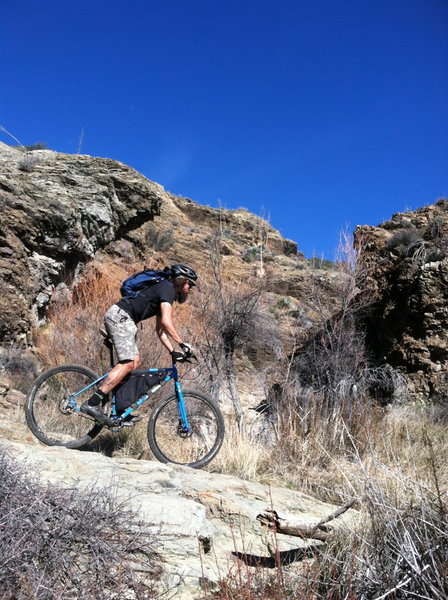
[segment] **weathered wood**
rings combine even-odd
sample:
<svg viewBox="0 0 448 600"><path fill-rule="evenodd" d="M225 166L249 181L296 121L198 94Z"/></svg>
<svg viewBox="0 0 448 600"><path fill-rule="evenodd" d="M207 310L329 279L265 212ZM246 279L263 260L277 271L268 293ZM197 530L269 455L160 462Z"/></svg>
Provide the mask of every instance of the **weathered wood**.
<svg viewBox="0 0 448 600"><path fill-rule="evenodd" d="M256 517L260 524L272 531L288 535L305 538L309 538L326 541L334 529L325 524L336 518L348 510L355 503L354 499L341 507L320 521L315 523L304 523L302 519L296 515L286 514L281 516L273 509L267 509Z"/></svg>

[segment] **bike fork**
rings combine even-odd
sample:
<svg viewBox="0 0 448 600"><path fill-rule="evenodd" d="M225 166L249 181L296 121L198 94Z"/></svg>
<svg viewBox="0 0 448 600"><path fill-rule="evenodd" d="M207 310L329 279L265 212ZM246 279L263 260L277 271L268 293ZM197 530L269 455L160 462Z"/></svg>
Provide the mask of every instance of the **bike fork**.
<svg viewBox="0 0 448 600"><path fill-rule="evenodd" d="M190 432L190 427L186 411L185 404L180 383L176 381L175 386L176 394L177 398L180 417L179 424L181 433L186 434Z"/></svg>

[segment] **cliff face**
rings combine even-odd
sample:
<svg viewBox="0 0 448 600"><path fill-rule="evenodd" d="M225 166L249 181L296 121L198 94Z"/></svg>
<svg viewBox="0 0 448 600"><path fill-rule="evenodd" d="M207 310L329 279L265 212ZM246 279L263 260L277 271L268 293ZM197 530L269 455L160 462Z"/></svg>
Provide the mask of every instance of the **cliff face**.
<svg viewBox="0 0 448 600"><path fill-rule="evenodd" d="M355 239L363 254L369 285L375 299L371 316L366 321L370 349L380 362L385 361L408 376L410 383L409 388L415 397L423 399L442 399L446 397L447 388L448 344L448 200L440 200L436 204L408 213L399 213L377 227L360 226L355 233Z"/></svg>
<svg viewBox="0 0 448 600"><path fill-rule="evenodd" d="M0 225L0 309L2 316L0 323L0 340L10 340L26 336L31 326L42 319L52 294L58 286L70 285L82 266L101 248L159 214L163 189L133 170L117 162L105 159L57 154L51 151L41 150L25 154L21 151L0 143L0 201L2 209L2 219Z"/></svg>

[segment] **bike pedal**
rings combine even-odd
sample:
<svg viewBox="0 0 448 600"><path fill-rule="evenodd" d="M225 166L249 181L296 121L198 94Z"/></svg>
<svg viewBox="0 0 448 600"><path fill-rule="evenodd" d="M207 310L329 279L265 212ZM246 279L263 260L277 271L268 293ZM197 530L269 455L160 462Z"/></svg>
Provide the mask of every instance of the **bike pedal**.
<svg viewBox="0 0 448 600"><path fill-rule="evenodd" d="M142 417L136 415L134 416L130 416L129 414L129 416L121 421L121 425L125 427L134 427L138 422L142 421Z"/></svg>

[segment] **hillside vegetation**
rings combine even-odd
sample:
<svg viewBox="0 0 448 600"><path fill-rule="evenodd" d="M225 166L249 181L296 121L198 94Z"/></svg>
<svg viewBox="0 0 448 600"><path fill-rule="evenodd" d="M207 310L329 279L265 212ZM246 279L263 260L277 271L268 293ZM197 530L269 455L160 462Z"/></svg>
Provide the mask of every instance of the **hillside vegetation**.
<svg viewBox="0 0 448 600"><path fill-rule="evenodd" d="M40 159L29 172L10 167L10 176L0 182L4 202L18 211L2 225L3 250L0 268L7 301L20 294L20 311L5 311L2 363L3 386L27 392L35 374L54 364L81 363L100 373L107 368L107 354L97 333L106 309L117 300L120 281L143 266L161 267L178 261L190 264L200 272L200 285L189 303L175 309L176 323L197 350L200 359L184 375L185 380L219 400L227 421L227 436L221 452L208 468L247 479L297 489L340 505L354 498L364 517L364 526L342 545L334 543L318 562L309 564L307 586L285 572L279 563L274 579L250 572L224 579L218 597L251 599L316 598L445 598L448 593L448 498L446 374L447 356L446 201L405 216L395 216L389 224L357 231L355 250L349 238L344 236L339 259L331 264L306 259L266 221L243 210L212 209L172 195L120 164L88 157L68 158L43 149L32 153ZM111 455L151 459L143 427L113 438L102 433L96 448ZM156 339L151 322L139 329L139 346L145 366L165 366L168 358ZM24 197L35 198L50 173L55 186L65 188L68 211L41 199L31 212L33 220L19 221L28 210ZM67 224L80 205L83 216L75 226L78 238L67 236ZM146 202L144 210L139 213L140 199ZM83 181L91 186L87 195ZM423 315L415 325L415 315Z"/></svg>

